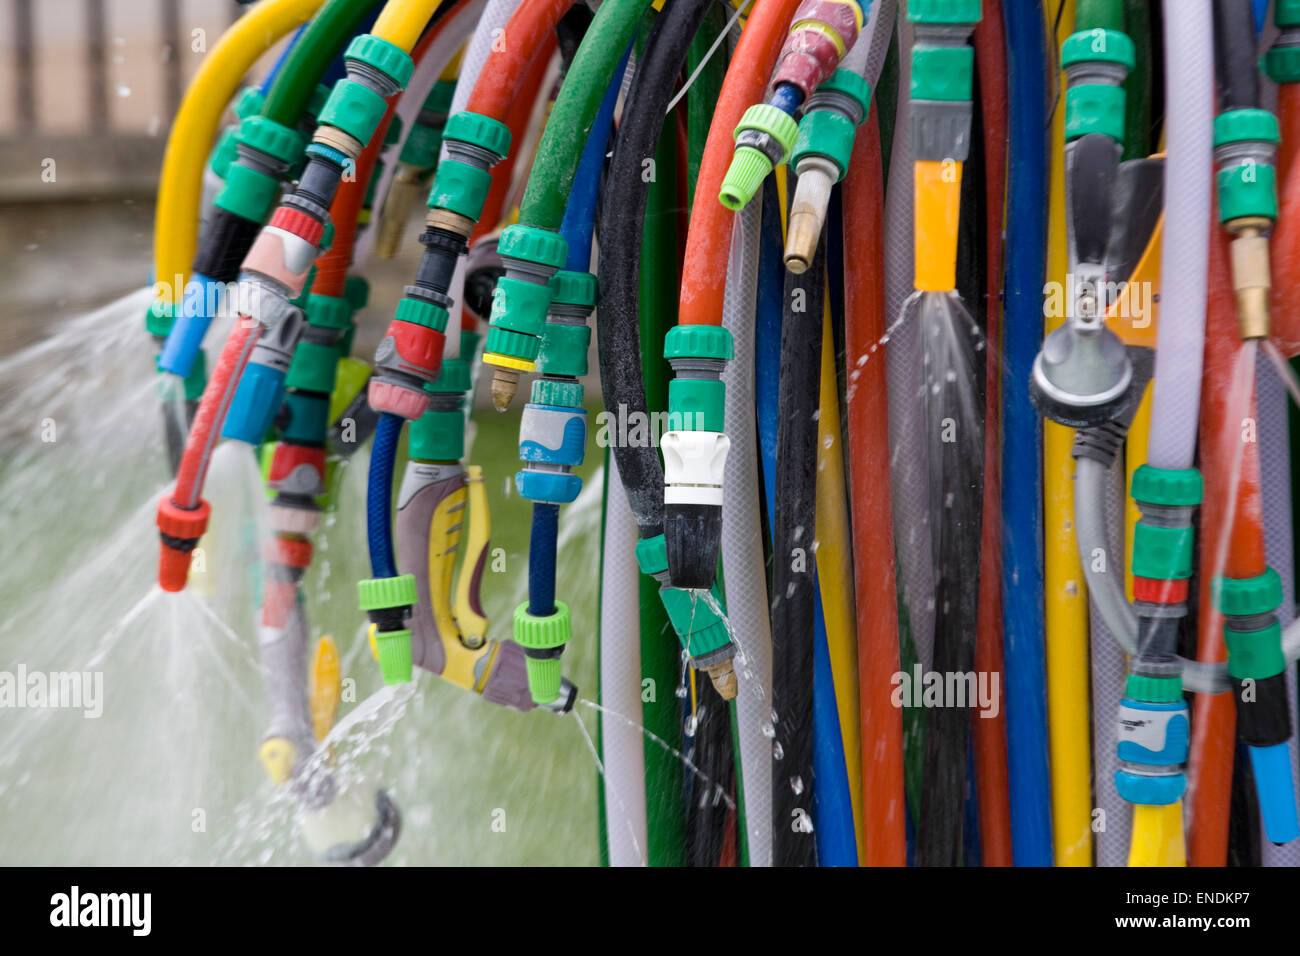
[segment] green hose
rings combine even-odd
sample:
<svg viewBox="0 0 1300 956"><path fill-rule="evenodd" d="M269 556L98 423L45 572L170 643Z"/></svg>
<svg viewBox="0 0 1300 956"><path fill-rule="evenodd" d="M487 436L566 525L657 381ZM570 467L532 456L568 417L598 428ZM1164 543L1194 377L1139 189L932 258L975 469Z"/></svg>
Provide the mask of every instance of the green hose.
<svg viewBox="0 0 1300 956"><path fill-rule="evenodd" d="M639 303L642 366L648 410L654 411L668 408L669 367L656 345L676 323L677 306L674 281L677 267L677 162L675 146L675 117L669 117L656 149L656 176L649 186L641 252ZM681 655L659 593L659 582L643 573L639 577L639 628L642 678L653 680L654 700L643 700L641 715L644 728L679 749L682 745L681 707L675 692L680 677ZM647 859L650 866L684 866L686 862L686 822L682 797L684 784L683 765L670 754L647 738L644 742L647 818Z"/></svg>
<svg viewBox="0 0 1300 956"><path fill-rule="evenodd" d="M1075 31L1098 29L1120 31L1124 30L1123 0L1079 0L1076 10Z"/></svg>
<svg viewBox="0 0 1300 956"><path fill-rule="evenodd" d="M719 49L699 73L687 94L687 175L688 179L687 208L693 207L695 187L714 110L726 72L726 55ZM715 39L726 28L726 18L720 6L713 6L706 15L688 50L686 74L692 75Z"/></svg>
<svg viewBox="0 0 1300 956"><path fill-rule="evenodd" d="M541 139L521 207L519 224L558 232L582 152L605 92L622 57L635 35L643 14L651 6L651 0L604 0L570 66Z"/></svg>
<svg viewBox="0 0 1300 956"><path fill-rule="evenodd" d="M295 128L305 111L317 84L334 60L343 50L368 12L378 4L378 0L328 0L295 43L267 95L262 115L286 127Z"/></svg>
<svg viewBox="0 0 1300 956"><path fill-rule="evenodd" d="M1125 0L1125 31L1133 42L1135 50L1135 65L1128 73L1124 85L1126 93L1126 113L1124 151L1121 158L1125 160L1147 156L1153 151L1151 103L1152 68L1151 43L1151 14L1146 0Z"/></svg>

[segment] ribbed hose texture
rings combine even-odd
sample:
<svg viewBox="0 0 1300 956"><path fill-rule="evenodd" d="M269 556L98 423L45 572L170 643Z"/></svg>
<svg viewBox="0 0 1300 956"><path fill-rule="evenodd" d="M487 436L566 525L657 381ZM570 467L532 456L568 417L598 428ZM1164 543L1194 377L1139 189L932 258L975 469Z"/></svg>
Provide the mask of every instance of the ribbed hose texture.
<svg viewBox="0 0 1300 956"><path fill-rule="evenodd" d="M1295 618L1290 450L1288 423L1288 393L1267 356L1260 354L1257 359L1256 394L1259 427L1261 486L1267 561L1281 576L1283 601L1277 615L1284 630ZM1287 669L1288 709L1292 724L1292 735L1289 741L1293 779L1300 775L1299 747L1296 729L1297 701L1297 667L1292 663ZM1263 865L1268 866L1300 867L1300 841L1278 846L1263 838L1261 844Z"/></svg>
<svg viewBox="0 0 1300 956"><path fill-rule="evenodd" d="M1114 779L1119 763L1116 750L1115 722L1127 675L1127 660L1119 642L1106 625L1101 614L1093 607L1089 616L1091 649L1092 737L1095 806L1105 812L1105 828L1094 831L1096 866L1126 867L1131 835L1132 809L1118 794ZM1121 456L1108 468L1102 481L1105 491L1103 511L1105 538L1105 559L1110 572L1123 576L1125 565L1125 471Z"/></svg>
<svg viewBox="0 0 1300 956"><path fill-rule="evenodd" d="M615 713L635 717L641 713L642 684L639 627L639 571L633 554L637 534L613 457L607 456L600 610L600 703ZM637 727L618 719L601 716L599 742L604 768L602 780L608 861L610 866L641 866L647 864L647 805L643 738Z"/></svg>
<svg viewBox="0 0 1300 956"><path fill-rule="evenodd" d="M391 508L394 465L403 419L390 413L385 413L380 416L372 444L367 489L367 531L372 578L397 577L397 571L392 542Z"/></svg>
<svg viewBox="0 0 1300 956"><path fill-rule="evenodd" d="M728 616L740 649L735 666L739 684L736 706L750 866L770 866L772 861L771 741L762 733L771 716L767 691L772 681L771 630L761 522L755 394L755 313L763 203L751 201L737 216L734 224L724 304L724 326L733 333L734 355L722 377L726 385L725 415L731 447L724 479L724 515L721 547Z"/></svg>
<svg viewBox="0 0 1300 956"><path fill-rule="evenodd" d="M902 595L910 634L923 670L929 670L933 655L934 593L934 569L929 522L928 479L926 444L916 438L924 433L924 390L920 328L918 322L897 323L896 319L913 288L913 179L910 143L907 135L910 97L910 66L911 28L905 18L906 6L900 2L898 21L900 56L897 108L890 162L885 213L885 267L886 313L891 319L886 352L894 526Z"/></svg>

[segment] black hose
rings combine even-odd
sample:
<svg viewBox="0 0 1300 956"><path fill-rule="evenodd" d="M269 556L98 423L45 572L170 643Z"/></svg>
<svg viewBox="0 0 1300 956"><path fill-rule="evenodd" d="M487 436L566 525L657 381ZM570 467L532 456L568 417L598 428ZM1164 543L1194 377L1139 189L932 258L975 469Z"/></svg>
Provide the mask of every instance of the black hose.
<svg viewBox="0 0 1300 956"><path fill-rule="evenodd" d="M773 752L773 863L777 866L816 866L816 844L811 828L799 827L799 822L812 814L813 763L812 718L814 641L815 563L814 552L818 422L826 254L824 234L811 267L801 275L786 273L778 398L781 413L777 433L773 579L771 613L772 647L772 707L775 714Z"/></svg>
<svg viewBox="0 0 1300 956"><path fill-rule="evenodd" d="M1215 60L1220 112L1238 109L1257 108L1259 101L1259 87L1256 57L1256 40L1252 0L1215 0L1213 9Z"/></svg>
<svg viewBox="0 0 1300 956"><path fill-rule="evenodd" d="M556 24L557 47L561 58L562 67L566 73L580 45L593 18L591 11L584 3L575 3Z"/></svg>
<svg viewBox="0 0 1300 956"><path fill-rule="evenodd" d="M602 197L602 207L619 213L601 217L597 227L601 254L598 269L600 293L597 314L598 351L604 404L611 415L648 415L639 330L640 250L649 188L642 163L653 156L664 125L664 116L691 42L711 0L672 0L653 26L627 96ZM656 537L663 531L663 472L658 449L649 443L634 448L616 442L613 449L618 470L642 538Z"/></svg>

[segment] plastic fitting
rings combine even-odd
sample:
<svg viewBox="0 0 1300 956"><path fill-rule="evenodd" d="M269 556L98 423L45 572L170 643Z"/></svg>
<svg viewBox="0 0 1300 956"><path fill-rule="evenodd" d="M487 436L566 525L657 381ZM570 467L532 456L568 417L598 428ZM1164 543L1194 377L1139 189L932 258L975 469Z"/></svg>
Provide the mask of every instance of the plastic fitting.
<svg viewBox="0 0 1300 956"><path fill-rule="evenodd" d="M1278 845L1296 839L1300 834L1287 742L1291 735L1291 722L1287 700L1286 675L1287 665L1281 642L1281 629L1276 613L1284 598L1280 576L1269 567L1261 576L1248 579L1217 578L1214 583L1214 605L1224 616L1224 637L1228 652L1228 673L1233 682L1238 734L1249 747L1263 825L1268 839Z"/></svg>
<svg viewBox="0 0 1300 956"><path fill-rule="evenodd" d="M808 100L789 162L799 176L791 206L784 256L786 269L799 275L809 268L815 255L825 221L832 186L844 178L851 159L857 127L863 122L870 105L870 87L856 72L840 68L819 86Z"/></svg>
<svg viewBox="0 0 1300 956"><path fill-rule="evenodd" d="M1215 158L1219 165L1216 180L1220 221L1234 236L1230 246L1230 259L1240 335L1243 340L1267 338L1270 333L1269 303L1271 280L1268 232L1279 215L1274 160L1280 138L1277 118L1269 111L1261 109L1238 109L1219 114L1214 121Z"/></svg>
<svg viewBox="0 0 1300 956"><path fill-rule="evenodd" d="M493 295L490 323L483 360L495 368L491 387L494 406L498 411L507 410L517 392L519 372L534 371L551 302L550 278L566 263L567 243L558 233L534 227L514 225L504 230L498 242L498 252L507 271L497 282Z"/></svg>
<svg viewBox="0 0 1300 956"><path fill-rule="evenodd" d="M370 404L376 411L396 414L408 420L419 418L428 407L428 396L424 386L437 380L440 371L448 316L445 296L439 296L440 301L420 285L405 287L405 297L399 302L395 315L375 352L373 373L368 388Z"/></svg>
<svg viewBox="0 0 1300 956"><path fill-rule="evenodd" d="M156 520L160 537L159 586L165 591L176 592L184 589L188 575L191 561L191 553L206 530L210 514L210 506L206 500L200 499L197 507L193 509L184 509L166 496L160 500Z"/></svg>
<svg viewBox="0 0 1300 956"><path fill-rule="evenodd" d="M734 132L735 152L720 189L719 200L725 207L734 211L743 208L756 194L766 178L776 167L788 162L798 134L798 125L790 115L779 107L769 104L757 104L747 109Z"/></svg>
<svg viewBox="0 0 1300 956"><path fill-rule="evenodd" d="M1067 77L1065 124L1065 139L1069 142L1092 133L1101 133L1117 143L1123 143L1126 111L1126 95L1122 84L1135 63L1133 43L1127 35L1119 31L1098 28L1075 32L1062 44L1061 63Z"/></svg>
<svg viewBox="0 0 1300 956"><path fill-rule="evenodd" d="M669 388L669 430L660 439L664 460L666 557L670 583L675 588L708 589L714 584L721 537L724 469L731 442L724 431L725 386L720 376L735 354L731 332L718 325L678 325L666 335L664 354L676 374Z"/></svg>
<svg viewBox="0 0 1300 956"><path fill-rule="evenodd" d="M524 649L529 689L535 703L542 706L551 704L560 699L563 678L562 674L561 655L572 635L571 615L567 605L557 599L554 613L547 616L529 615L527 602L520 604L513 613L513 639Z"/></svg>
<svg viewBox="0 0 1300 956"><path fill-rule="evenodd" d="M738 686L733 664L736 648L725 621L719 613L720 604L715 586L706 600L698 593L672 587L668 582L667 544L664 534L639 540L636 546L636 556L640 570L660 583L660 598L680 643L695 668L706 672L718 693L727 701L735 698Z"/></svg>
<svg viewBox="0 0 1300 956"><path fill-rule="evenodd" d="M1273 45L1262 58L1262 66L1265 73L1276 83L1300 82L1300 4L1295 0L1278 0L1274 5L1274 22L1279 31Z"/></svg>
<svg viewBox="0 0 1300 956"><path fill-rule="evenodd" d="M373 626L373 636L384 684L407 683L412 679L412 654L411 631L403 625L419 598L413 574L404 574L396 577L367 579L358 582L359 607L368 614Z"/></svg>
<svg viewBox="0 0 1300 956"><path fill-rule="evenodd" d="M831 75L847 52L857 40L863 25L863 10L857 0L803 0L795 12L787 39L780 52L773 80L773 87L789 84L797 88L805 100Z"/></svg>

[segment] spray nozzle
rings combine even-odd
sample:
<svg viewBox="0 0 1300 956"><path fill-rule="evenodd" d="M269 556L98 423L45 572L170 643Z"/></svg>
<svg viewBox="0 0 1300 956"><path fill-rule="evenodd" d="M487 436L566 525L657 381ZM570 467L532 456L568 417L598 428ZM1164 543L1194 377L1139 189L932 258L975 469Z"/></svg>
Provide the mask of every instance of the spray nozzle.
<svg viewBox="0 0 1300 956"><path fill-rule="evenodd" d="M1077 313L1047 336L1033 366L1029 388L1030 398L1042 415L1068 427L1081 428L1096 426L1122 417L1128 406L1134 370L1127 351L1119 337L1102 323L1098 308L1082 315ZM1075 302L1086 305L1090 294L1084 290Z"/></svg>

